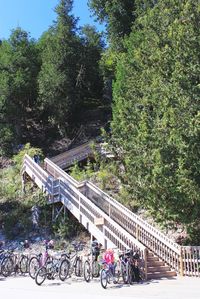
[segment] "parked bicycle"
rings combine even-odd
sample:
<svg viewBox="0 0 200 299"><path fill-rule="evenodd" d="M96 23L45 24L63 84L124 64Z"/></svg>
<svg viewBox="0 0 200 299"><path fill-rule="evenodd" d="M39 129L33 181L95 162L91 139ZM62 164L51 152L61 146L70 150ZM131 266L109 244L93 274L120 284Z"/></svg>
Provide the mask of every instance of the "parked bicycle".
<svg viewBox="0 0 200 299"><path fill-rule="evenodd" d="M45 240L44 243L45 247L45 251L42 253L40 253L32 257L31 258L29 262L29 276L33 279L35 279L36 273L40 267L45 266L51 259L51 255L50 257L48 249L53 249L54 246L52 240L50 241Z"/></svg>
<svg viewBox="0 0 200 299"><path fill-rule="evenodd" d="M124 284L131 284L134 282L138 282L143 279L142 276L142 274L139 267L139 261L140 257L139 252L135 252L131 249L128 249L119 256L120 261L121 265L121 272Z"/></svg>
<svg viewBox="0 0 200 299"><path fill-rule="evenodd" d="M67 274L68 272L66 268L65 270L65 265L68 269L68 264L64 258L63 260L63 257L58 258L53 258L53 259L46 262L45 266L40 267L37 271L35 276L35 280L36 284L40 286L46 279L53 280L57 277L62 281L63 281L67 278Z"/></svg>
<svg viewBox="0 0 200 299"><path fill-rule="evenodd" d="M5 250L1 259L1 271L2 275L6 277L11 275L12 273L16 274L19 273L23 274L28 273L29 256L23 253L22 251L24 248L24 242L21 242L17 248L16 249L17 251L13 250L15 249L9 250Z"/></svg>
<svg viewBox="0 0 200 299"><path fill-rule="evenodd" d="M107 288L107 284L109 284L112 282L115 284L119 282L120 275L120 271L119 266L115 261L114 255L114 251L112 249L108 249L104 254L103 259L101 263L102 265L102 269L100 273L100 278L101 286L105 289Z"/></svg>
<svg viewBox="0 0 200 299"><path fill-rule="evenodd" d="M98 277L100 272L100 266L98 261L98 257L99 257L102 245L96 241L93 241L91 245L90 251L87 255L87 258L84 263L83 272L85 281L88 282L94 277Z"/></svg>
<svg viewBox="0 0 200 299"><path fill-rule="evenodd" d="M62 275L69 277L71 277L74 272L76 277L81 277L83 272L82 258L80 255L80 251L82 251L85 246L85 243L81 242L78 243L74 243L70 244L73 246L73 251L69 251L68 253L63 254L63 258L64 256L65 258L62 262L62 266L61 264L62 269L64 269L66 273Z"/></svg>

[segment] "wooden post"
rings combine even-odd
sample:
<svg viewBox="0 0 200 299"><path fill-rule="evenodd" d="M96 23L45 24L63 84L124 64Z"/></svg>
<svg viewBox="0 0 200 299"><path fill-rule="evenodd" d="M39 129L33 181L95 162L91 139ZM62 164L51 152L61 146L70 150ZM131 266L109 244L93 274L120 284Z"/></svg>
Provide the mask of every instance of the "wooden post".
<svg viewBox="0 0 200 299"><path fill-rule="evenodd" d="M181 245L180 252L180 257L179 260L180 266L179 270L180 268L179 272L180 270L180 275L183 276L184 276L184 272L183 261L183 250Z"/></svg>
<svg viewBox="0 0 200 299"><path fill-rule="evenodd" d="M55 210L54 203L52 205L52 223L54 220Z"/></svg>
<svg viewBox="0 0 200 299"><path fill-rule="evenodd" d="M136 226L136 239L139 240L139 227L137 223Z"/></svg>
<svg viewBox="0 0 200 299"><path fill-rule="evenodd" d="M58 180L59 182L59 191L58 191L59 193L58 198L59 196L59 201L61 201L61 190L60 183L60 179ZM65 209L64 212L65 214Z"/></svg>
<svg viewBox="0 0 200 299"><path fill-rule="evenodd" d="M108 212L110 218L111 215L111 206L109 202L109 214Z"/></svg>
<svg viewBox="0 0 200 299"><path fill-rule="evenodd" d="M148 270L147 265L147 260L148 252L147 248L145 248L144 253L144 264L145 278L147 281L147 274Z"/></svg>
<svg viewBox="0 0 200 299"><path fill-rule="evenodd" d="M23 173L22 176L22 193L26 193L25 186L26 180L25 173Z"/></svg>

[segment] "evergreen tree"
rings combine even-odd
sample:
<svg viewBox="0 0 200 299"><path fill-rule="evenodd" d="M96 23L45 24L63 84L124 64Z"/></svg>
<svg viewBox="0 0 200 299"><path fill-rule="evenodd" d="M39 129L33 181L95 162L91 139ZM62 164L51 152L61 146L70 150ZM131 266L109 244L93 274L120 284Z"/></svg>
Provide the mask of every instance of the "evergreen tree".
<svg viewBox="0 0 200 299"><path fill-rule="evenodd" d="M28 33L19 28L13 30L8 41L3 41L0 47L0 100L1 138L6 142L2 142L4 150L11 141L14 133L15 135L15 141L20 142L22 137L22 133L26 130L26 119L29 109L31 112L34 108L37 96L37 76L39 68L38 53L36 48L35 41L30 39Z"/></svg>
<svg viewBox="0 0 200 299"><path fill-rule="evenodd" d="M113 48L121 49L123 41L124 36L129 34L131 31L131 27L135 19L135 0L126 0L122 1L118 0L90 0L88 2L90 7L94 12L100 22L105 22L107 29L109 39Z"/></svg>
<svg viewBox="0 0 200 299"><path fill-rule="evenodd" d="M199 54L200 42L200 7L197 1L189 0L161 0L152 8L147 8L147 14L137 19L136 24L130 37L126 42L127 50L117 67L117 78L114 88L114 98L112 131L113 135L112 141L116 148L116 154L124 167L121 176L122 180L133 199L145 206L151 211L158 221L177 223L184 223L191 232L197 231L199 240L200 216L200 120L199 101L200 91L199 86L200 58Z"/></svg>
<svg viewBox="0 0 200 299"><path fill-rule="evenodd" d="M104 47L104 42L103 42L101 34L96 31L95 27L88 25L86 25L81 28L81 35L80 33L81 39L82 49L81 53L80 62L79 73L77 79L77 84L79 88L80 98L81 98L80 103L82 105L92 105L92 102L97 104L102 97L103 85L103 78L101 74L99 64Z"/></svg>
<svg viewBox="0 0 200 299"><path fill-rule="evenodd" d="M80 44L76 36L76 21L71 14L73 0L61 0L55 10L57 14L57 19L54 25L43 38L42 46L43 50L42 55L42 65L38 80L39 84L39 88L40 108L47 120L60 126L63 127L69 122L69 119L75 107L78 100L78 93L76 89L76 82L77 78L79 57L78 58L79 52Z"/></svg>

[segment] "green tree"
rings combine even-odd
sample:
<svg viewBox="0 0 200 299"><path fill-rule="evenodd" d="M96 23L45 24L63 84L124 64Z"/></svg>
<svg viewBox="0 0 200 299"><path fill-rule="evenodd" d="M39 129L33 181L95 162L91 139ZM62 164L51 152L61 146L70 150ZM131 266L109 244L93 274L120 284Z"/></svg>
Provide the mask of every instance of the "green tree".
<svg viewBox="0 0 200 299"><path fill-rule="evenodd" d="M22 134L26 129L26 119L28 112L32 110L35 105L37 94L37 76L39 68L38 58L38 54L34 40L30 39L28 33L19 28L13 30L8 41L2 41L0 48L0 115L1 125L0 129L2 138L5 139L4 145L10 140L12 135L15 134L15 141L20 143Z"/></svg>
<svg viewBox="0 0 200 299"><path fill-rule="evenodd" d="M131 27L135 19L135 0L126 0L122 1L118 0L89 0L88 3L90 7L94 12L100 22L105 22L108 34L108 37L114 47L118 49L121 49L124 36L129 35L131 31Z"/></svg>
<svg viewBox="0 0 200 299"><path fill-rule="evenodd" d="M76 81L77 77L79 58L78 60L79 50L79 42L76 35L76 20L71 14L73 0L61 0L55 10L57 14L57 18L55 24L50 29L48 33L43 37L42 46L43 50L42 55L42 65L38 80L39 84L39 89L40 109L43 113L43 117L45 116L51 122L61 127L63 127L68 124L69 120L78 100L77 95Z"/></svg>
<svg viewBox="0 0 200 299"><path fill-rule="evenodd" d="M199 232L200 206L200 164L199 160L200 150L200 120L199 101L200 89L199 74L200 70L199 63L200 6L198 2L191 0L180 1L176 0L159 1L153 8L147 8L147 14L142 17L138 18L129 39L126 42L127 52L122 58L117 67L117 78L114 88L114 98L112 132L112 141L121 165L121 177L122 181L133 198L149 209L158 221L185 224L190 233Z"/></svg>
<svg viewBox="0 0 200 299"><path fill-rule="evenodd" d="M101 74L99 64L104 47L104 43L102 39L102 35L96 31L95 27L88 25L84 25L81 29L80 35L81 39L82 48L80 60L80 64L79 71L77 79L77 84L79 88L80 98L81 98L80 103L82 105L87 103L87 105L92 105L91 100L98 103L102 97L103 85L103 78Z"/></svg>

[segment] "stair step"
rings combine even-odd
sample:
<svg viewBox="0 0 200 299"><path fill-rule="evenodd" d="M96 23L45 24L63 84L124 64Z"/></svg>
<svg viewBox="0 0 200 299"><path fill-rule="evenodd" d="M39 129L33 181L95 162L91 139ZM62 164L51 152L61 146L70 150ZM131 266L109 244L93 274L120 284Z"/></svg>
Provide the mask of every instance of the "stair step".
<svg viewBox="0 0 200 299"><path fill-rule="evenodd" d="M170 267L168 266L162 265L164 266L148 266L148 272L154 273L157 272L163 272L170 271Z"/></svg>
<svg viewBox="0 0 200 299"><path fill-rule="evenodd" d="M160 259L156 256L151 256L149 257L148 255L147 260L148 261L152 261L153 260L158 261Z"/></svg>
<svg viewBox="0 0 200 299"><path fill-rule="evenodd" d="M148 253L147 257L154 257L154 254L152 252L148 251Z"/></svg>
<svg viewBox="0 0 200 299"><path fill-rule="evenodd" d="M167 271L163 272L152 272L154 273L148 272L147 275L147 279L163 278L174 277L172 276L177 276L177 273L174 271Z"/></svg>
<svg viewBox="0 0 200 299"><path fill-rule="evenodd" d="M155 266L163 266L166 264L162 261L156 260L157 261L152 260L151 261L147 261L147 265L148 267Z"/></svg>

